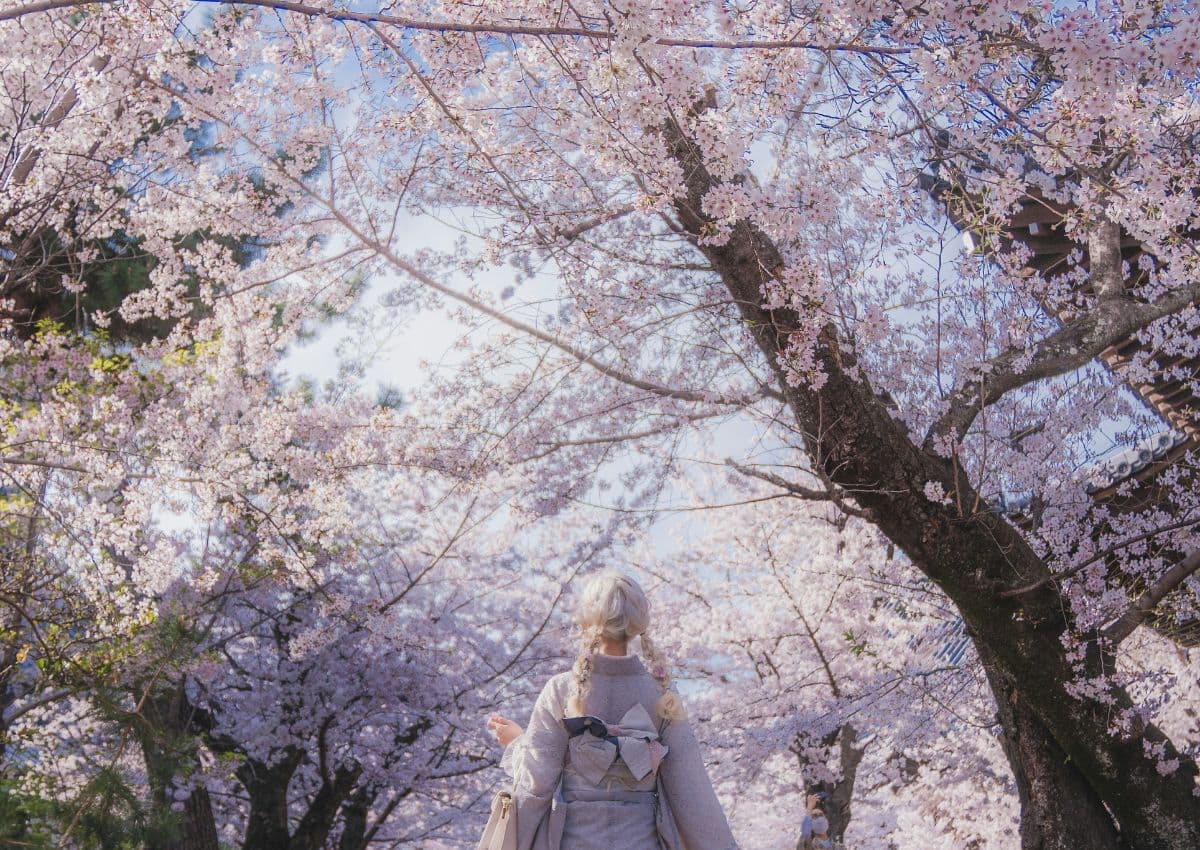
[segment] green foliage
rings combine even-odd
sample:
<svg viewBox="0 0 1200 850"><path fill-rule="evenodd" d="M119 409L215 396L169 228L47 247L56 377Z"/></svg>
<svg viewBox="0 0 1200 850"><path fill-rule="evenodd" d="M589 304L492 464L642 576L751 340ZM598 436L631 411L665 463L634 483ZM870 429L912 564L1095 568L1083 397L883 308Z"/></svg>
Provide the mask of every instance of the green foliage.
<svg viewBox="0 0 1200 850"><path fill-rule="evenodd" d="M874 650L870 649L868 642L858 636L851 630L848 630L843 633L842 637L849 645L849 650L853 655L858 656L864 655L871 656L877 655Z"/></svg>
<svg viewBox="0 0 1200 850"><path fill-rule="evenodd" d="M60 817L74 823L72 834L77 846L86 850L140 850L147 845L161 844L176 834L178 817L168 812L157 813L148 809L119 771L111 768L102 768L92 776L75 799L63 805Z"/></svg>
<svg viewBox="0 0 1200 850"><path fill-rule="evenodd" d="M56 846L52 826L56 818L56 805L52 802L22 791L13 781L0 777L0 848L28 848L32 850L48 850Z"/></svg>
<svg viewBox="0 0 1200 850"><path fill-rule="evenodd" d="M100 768L74 797L66 800L49 799L23 790L10 780L0 778L0 850L50 850L59 846L69 830L70 845L85 850L140 850L149 845L158 845L178 834L180 817L172 812L157 814L148 808L120 772L111 768Z"/></svg>

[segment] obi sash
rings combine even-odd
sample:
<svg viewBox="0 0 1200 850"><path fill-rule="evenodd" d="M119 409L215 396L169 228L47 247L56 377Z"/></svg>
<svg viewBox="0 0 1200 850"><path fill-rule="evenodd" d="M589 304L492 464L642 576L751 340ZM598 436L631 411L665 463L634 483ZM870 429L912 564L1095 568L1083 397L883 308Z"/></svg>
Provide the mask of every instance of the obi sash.
<svg viewBox="0 0 1200 850"><path fill-rule="evenodd" d="M655 723L641 703L635 703L616 724L607 724L599 718L591 715L562 718L570 737L568 747L573 768L588 781L598 785L613 762L619 757L638 781L656 768L668 751L668 747L661 743Z"/></svg>

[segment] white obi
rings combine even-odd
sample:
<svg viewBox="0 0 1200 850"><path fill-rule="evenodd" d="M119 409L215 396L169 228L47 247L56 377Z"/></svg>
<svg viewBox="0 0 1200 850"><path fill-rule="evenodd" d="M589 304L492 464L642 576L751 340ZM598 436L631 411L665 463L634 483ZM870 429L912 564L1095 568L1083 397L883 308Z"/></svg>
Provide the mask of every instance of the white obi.
<svg viewBox="0 0 1200 850"><path fill-rule="evenodd" d="M570 738L568 742L569 759L573 770L593 784L599 784L615 760L620 759L636 780L640 781L657 768L668 749L659 739L656 725L641 702L633 704L617 724L605 724L609 737L617 739L601 738L587 730Z"/></svg>

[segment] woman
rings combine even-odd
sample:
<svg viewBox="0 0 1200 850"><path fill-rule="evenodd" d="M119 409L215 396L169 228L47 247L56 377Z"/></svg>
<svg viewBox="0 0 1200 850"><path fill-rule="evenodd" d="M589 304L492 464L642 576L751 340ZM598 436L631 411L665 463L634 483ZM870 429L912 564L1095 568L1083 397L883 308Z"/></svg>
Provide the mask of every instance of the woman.
<svg viewBox="0 0 1200 850"><path fill-rule="evenodd" d="M489 716L486 727L506 748L500 764L513 779L517 810L517 850L738 850L712 785L678 693L673 690L666 665L647 634L650 618L648 600L639 584L628 575L609 568L591 578L583 591L575 615L581 630L581 646L572 670L552 676L538 696L527 729L496 713ZM627 651L628 640L640 636L642 653L649 665ZM803 831L809 833L813 825L806 815Z"/></svg>

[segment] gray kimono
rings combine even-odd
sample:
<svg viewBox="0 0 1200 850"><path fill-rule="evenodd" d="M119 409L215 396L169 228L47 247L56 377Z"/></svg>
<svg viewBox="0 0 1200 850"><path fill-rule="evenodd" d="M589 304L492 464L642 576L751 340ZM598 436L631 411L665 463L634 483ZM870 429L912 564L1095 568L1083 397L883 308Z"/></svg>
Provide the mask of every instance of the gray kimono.
<svg viewBox="0 0 1200 850"><path fill-rule="evenodd" d="M608 738L584 732L570 737L562 721L572 682L570 672L554 675L541 691L524 734L507 746L500 764L513 779L517 810L517 850L737 850L737 846L712 785L691 725L687 719L665 721L660 738L658 731L663 721L653 714L660 690L638 656L594 655L590 690L584 712L601 718L608 727Z"/></svg>

